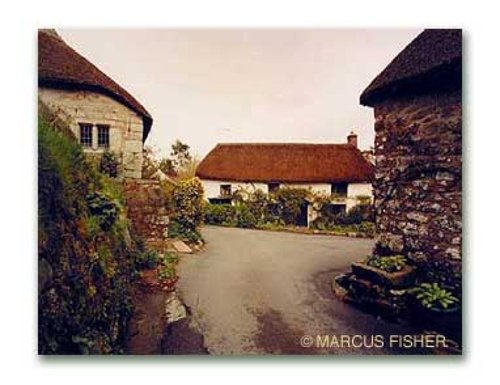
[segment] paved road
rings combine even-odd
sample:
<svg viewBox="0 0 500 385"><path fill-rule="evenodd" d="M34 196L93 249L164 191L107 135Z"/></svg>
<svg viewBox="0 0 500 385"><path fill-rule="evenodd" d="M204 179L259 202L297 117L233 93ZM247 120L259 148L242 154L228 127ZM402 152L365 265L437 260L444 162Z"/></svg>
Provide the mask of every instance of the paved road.
<svg viewBox="0 0 500 385"><path fill-rule="evenodd" d="M300 347L300 338L305 335L324 335L335 336L360 334L369 336L412 333L406 328L379 320L337 300L332 296L331 285L333 276L347 270L351 262L362 258L370 252L373 244L372 240L325 236L214 227L204 227L203 235L207 242L206 248L197 255L183 255L179 267L179 289L181 297L191 309L193 321L203 335L206 349L212 354L376 354L398 353L398 350L389 350L386 343L384 348L355 348L344 344L343 348ZM370 337L364 337L368 339L364 343L370 346Z"/></svg>

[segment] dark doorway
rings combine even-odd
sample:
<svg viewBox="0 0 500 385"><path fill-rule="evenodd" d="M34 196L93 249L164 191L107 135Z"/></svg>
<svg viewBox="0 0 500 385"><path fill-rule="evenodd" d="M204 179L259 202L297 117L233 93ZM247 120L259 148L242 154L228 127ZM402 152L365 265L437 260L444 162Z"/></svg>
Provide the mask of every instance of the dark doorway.
<svg viewBox="0 0 500 385"><path fill-rule="evenodd" d="M307 202L303 202L301 205L299 214L297 218L297 225L300 226L307 227L308 225L308 209L309 203Z"/></svg>

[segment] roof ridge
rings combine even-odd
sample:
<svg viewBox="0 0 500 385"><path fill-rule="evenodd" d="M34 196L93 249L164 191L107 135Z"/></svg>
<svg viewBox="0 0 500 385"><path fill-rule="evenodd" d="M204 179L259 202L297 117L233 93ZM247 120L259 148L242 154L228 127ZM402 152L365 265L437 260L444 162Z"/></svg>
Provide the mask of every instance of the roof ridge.
<svg viewBox="0 0 500 385"><path fill-rule="evenodd" d="M151 116L144 106L134 96L97 66L64 41L55 30L45 29L38 29L38 84L50 87L61 87L65 88L69 87L79 89L86 89L101 93L111 97L130 108L143 118L144 125L143 142L149 133L153 120ZM68 61L72 64L70 65L64 61ZM78 65L78 71L74 66Z"/></svg>
<svg viewBox="0 0 500 385"><path fill-rule="evenodd" d="M221 142L216 144L219 146L340 146L348 148L357 148L352 145L347 143L325 143L303 142Z"/></svg>

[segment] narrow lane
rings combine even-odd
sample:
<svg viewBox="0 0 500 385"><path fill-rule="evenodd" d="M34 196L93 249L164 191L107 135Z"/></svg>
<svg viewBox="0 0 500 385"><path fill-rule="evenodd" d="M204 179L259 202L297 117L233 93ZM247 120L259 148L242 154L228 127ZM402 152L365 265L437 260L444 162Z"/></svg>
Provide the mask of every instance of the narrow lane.
<svg viewBox="0 0 500 385"><path fill-rule="evenodd" d="M391 349L385 344L383 348L369 347L372 336L381 335L386 341L391 334L411 334L413 330L377 319L335 299L331 290L331 280L333 276L347 270L352 262L360 259L371 252L373 240L215 227L205 227L202 232L208 244L200 254L183 256L179 266L179 293L191 310L193 322L203 335L206 349L212 354L366 354L411 353L400 349ZM314 337L327 335L337 337L359 335L364 336L363 347L354 347L344 343L341 348L336 346L325 348L320 346L302 347L300 341L305 335Z"/></svg>

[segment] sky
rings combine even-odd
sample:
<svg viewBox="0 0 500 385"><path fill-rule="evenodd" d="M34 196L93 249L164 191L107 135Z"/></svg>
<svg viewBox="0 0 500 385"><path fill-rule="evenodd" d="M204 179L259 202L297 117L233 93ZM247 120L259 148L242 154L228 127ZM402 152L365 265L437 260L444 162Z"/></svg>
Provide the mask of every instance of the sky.
<svg viewBox="0 0 500 385"><path fill-rule="evenodd" d="M374 145L373 109L359 105L359 96L368 85L421 30L417 29L358 29L63 29L58 29L59 33L65 41L123 87L145 106L153 118L153 127L146 144L155 147L160 155L168 155L172 143L177 139L190 145L192 154L203 157L219 142L283 142L344 143L350 130L357 133L359 148L367 149Z"/></svg>

